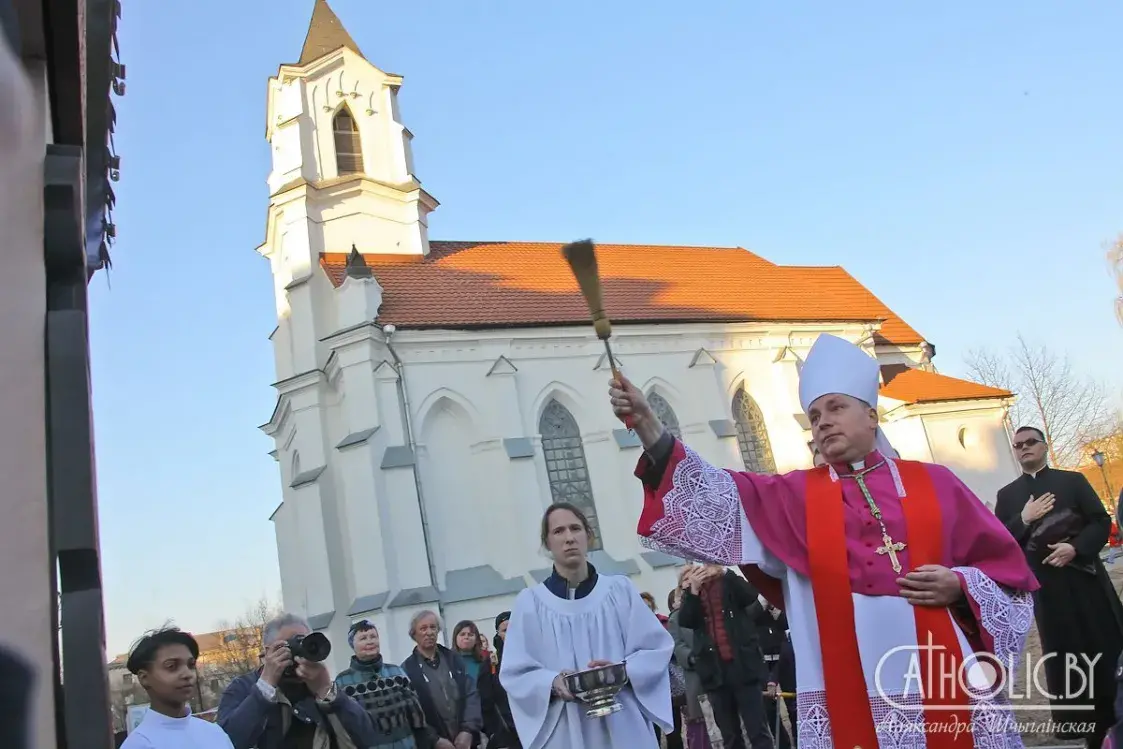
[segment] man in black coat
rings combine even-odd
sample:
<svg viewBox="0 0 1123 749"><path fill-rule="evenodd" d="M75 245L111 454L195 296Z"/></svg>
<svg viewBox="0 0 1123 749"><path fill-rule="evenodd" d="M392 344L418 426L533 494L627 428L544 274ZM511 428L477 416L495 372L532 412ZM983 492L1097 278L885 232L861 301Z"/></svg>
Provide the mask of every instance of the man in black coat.
<svg viewBox="0 0 1123 749"><path fill-rule="evenodd" d="M765 671L755 625L747 610L757 599L757 591L740 576L719 566L695 568L684 576L685 589L679 614L679 625L694 630L694 642L688 663L696 672L708 697L725 749L745 749L741 729L742 720L753 749L771 749L773 742L766 720L763 698Z"/></svg>
<svg viewBox="0 0 1123 749"><path fill-rule="evenodd" d="M1035 594L1035 614L1045 662L1045 674L1052 700L1053 719L1059 724L1079 725L1095 722L1090 733L1057 733L1058 739L1084 738L1092 749L1100 747L1104 734L1114 721L1115 669L1123 644L1123 608L1099 556L1111 530L1111 519L1084 474L1051 468L1047 464L1047 445L1042 432L1034 427L1021 427L1015 434L1014 447L1024 474L998 492L996 513L1023 549L1041 587Z"/></svg>
<svg viewBox="0 0 1123 749"><path fill-rule="evenodd" d="M795 682L794 654L790 641L786 616L782 611L768 603L763 597L759 596L757 601L749 607L748 612L756 626L767 675L767 686L770 693L785 692L795 694ZM769 728L775 731L777 725L778 695L769 694L764 703ZM796 699L788 696L784 701L792 729L797 728ZM779 749L788 749L796 743L794 735L789 738L788 732L781 726L779 732Z"/></svg>

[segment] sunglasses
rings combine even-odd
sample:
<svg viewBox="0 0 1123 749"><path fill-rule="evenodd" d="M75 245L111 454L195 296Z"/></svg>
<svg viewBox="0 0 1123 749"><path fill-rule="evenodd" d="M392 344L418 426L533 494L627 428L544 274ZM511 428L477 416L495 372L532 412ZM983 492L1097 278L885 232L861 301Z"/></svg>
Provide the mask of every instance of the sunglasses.
<svg viewBox="0 0 1123 749"><path fill-rule="evenodd" d="M1043 440L1035 438L1028 438L1021 441L1017 441L1013 443L1013 447L1015 450L1019 450L1025 447L1032 447L1038 444L1043 444Z"/></svg>

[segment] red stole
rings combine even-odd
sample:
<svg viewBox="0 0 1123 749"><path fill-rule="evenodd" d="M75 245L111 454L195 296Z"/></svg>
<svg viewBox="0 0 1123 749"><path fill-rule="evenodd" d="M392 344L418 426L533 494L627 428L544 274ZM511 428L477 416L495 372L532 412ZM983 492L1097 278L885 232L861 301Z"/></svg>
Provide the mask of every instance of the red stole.
<svg viewBox="0 0 1123 749"><path fill-rule="evenodd" d="M833 481L827 466L810 471L807 478L807 541L811 579L823 663L826 698L835 749L873 749L879 745L857 643L854 610L845 537L841 479ZM959 686L962 653L948 609L914 606L918 646L931 643L935 650L918 652L928 749L965 749L973 747L970 712L965 708L967 696ZM942 518L933 482L923 464L899 460L897 464L907 498L902 502L910 560L914 568L927 564L942 564ZM879 558L878 563L890 564L888 558Z"/></svg>

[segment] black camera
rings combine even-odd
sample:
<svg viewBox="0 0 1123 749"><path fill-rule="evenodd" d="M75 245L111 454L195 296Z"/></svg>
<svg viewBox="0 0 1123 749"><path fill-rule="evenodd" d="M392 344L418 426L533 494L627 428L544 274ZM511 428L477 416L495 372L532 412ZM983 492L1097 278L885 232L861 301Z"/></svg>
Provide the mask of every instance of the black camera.
<svg viewBox="0 0 1123 749"><path fill-rule="evenodd" d="M298 658L313 662L323 662L331 652L331 645L325 634L314 632L306 635L295 635L285 641L294 660ZM284 670L284 678L296 678L295 671L295 663Z"/></svg>

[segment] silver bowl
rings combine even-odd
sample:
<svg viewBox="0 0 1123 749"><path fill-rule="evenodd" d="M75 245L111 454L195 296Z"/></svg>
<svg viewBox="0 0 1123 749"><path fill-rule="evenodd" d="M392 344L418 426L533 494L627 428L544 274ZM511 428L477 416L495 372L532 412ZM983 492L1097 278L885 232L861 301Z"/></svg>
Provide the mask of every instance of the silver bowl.
<svg viewBox="0 0 1123 749"><path fill-rule="evenodd" d="M621 705L616 701L615 696L628 682L625 663L617 663L567 674L564 680L565 686L574 697L585 704L587 717L596 718L605 717L623 709Z"/></svg>

